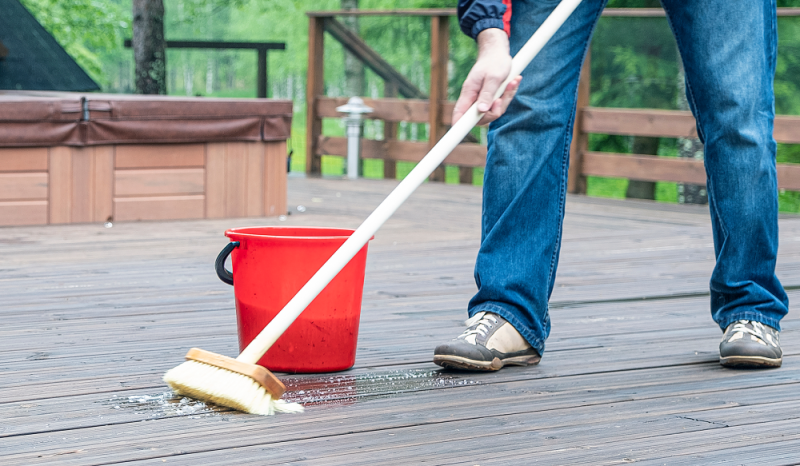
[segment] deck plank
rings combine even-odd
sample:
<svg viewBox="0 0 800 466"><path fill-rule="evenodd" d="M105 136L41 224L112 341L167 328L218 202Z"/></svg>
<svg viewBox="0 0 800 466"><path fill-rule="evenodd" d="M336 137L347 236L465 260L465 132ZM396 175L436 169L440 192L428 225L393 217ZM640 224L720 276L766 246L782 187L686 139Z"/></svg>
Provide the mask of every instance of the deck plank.
<svg viewBox="0 0 800 466"><path fill-rule="evenodd" d="M377 454L385 464L508 464L512 462L615 464L621 462L693 464L739 458L780 465L800 450L800 337L800 320L792 312L783 322L784 368L767 371L730 371L716 364L719 331L708 316L708 277L713 267L713 248L706 207L568 197L561 262L551 303L553 330L541 365L486 374L441 373L430 361L432 347L463 329L466 303L475 291L472 270L479 243L481 191L471 186L424 185L380 231L370 245L356 365L352 370L323 376L280 374L289 387L287 398L307 403L307 413L262 418L220 409L180 413L173 403L133 403L143 396L158 396L167 390L160 378L192 345L234 356L238 350L231 288L215 279L212 262L227 240L222 234L226 228L256 224L356 227L393 187L395 181L290 178L288 218L285 222L272 218L115 223L110 230L98 224L0 228L0 369L0 455L3 464L111 464L121 462L197 464L374 464ZM778 273L793 300L800 297L800 217L782 216Z"/></svg>

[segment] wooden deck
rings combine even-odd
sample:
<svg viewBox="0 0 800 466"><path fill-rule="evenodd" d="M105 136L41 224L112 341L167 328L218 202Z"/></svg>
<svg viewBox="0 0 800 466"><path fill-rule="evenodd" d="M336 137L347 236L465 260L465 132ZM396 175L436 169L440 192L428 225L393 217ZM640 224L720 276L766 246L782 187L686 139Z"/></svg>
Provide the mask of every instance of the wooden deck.
<svg viewBox="0 0 800 466"><path fill-rule="evenodd" d="M4 465L184 464L188 465L273 464L343 465L378 464L670 464L794 464L800 462L800 323L795 312L783 320L784 367L766 371L726 370L716 362L720 332L709 317L707 285L714 258L707 209L573 197L568 200L562 259L552 303L553 332L541 365L486 374L442 373L430 362L434 346L462 331L465 305L474 291L472 268L479 242L481 188L425 184L376 237L370 249L357 361L354 370L333 374L281 377L291 388L286 398L308 403L305 414L262 417L211 409L170 399L161 377L192 345L231 356L237 353L232 289L215 278L212 262L227 240L221 233L233 225L280 224L356 227L392 187L394 182L291 179L289 185L291 215L286 221L259 219L119 223L106 230L101 224L2 228L0 234L0 462ZM800 297L800 217L782 217L779 274L794 301Z"/></svg>

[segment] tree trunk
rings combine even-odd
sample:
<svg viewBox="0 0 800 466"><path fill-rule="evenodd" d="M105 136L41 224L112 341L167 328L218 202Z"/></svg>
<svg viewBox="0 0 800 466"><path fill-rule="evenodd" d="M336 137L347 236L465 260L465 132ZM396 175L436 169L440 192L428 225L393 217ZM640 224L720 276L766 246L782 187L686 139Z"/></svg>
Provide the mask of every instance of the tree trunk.
<svg viewBox="0 0 800 466"><path fill-rule="evenodd" d="M163 0L133 0L132 6L133 18L133 37L132 41L135 63L135 80L136 92L140 94L166 94L166 43L164 35L164 9Z"/></svg>
<svg viewBox="0 0 800 466"><path fill-rule="evenodd" d="M626 193L627 198L655 200L655 182L630 180ZM636 136L633 140L633 146L632 150L634 154L645 155L657 155L659 144L659 138L645 137L640 137Z"/></svg>
<svg viewBox="0 0 800 466"><path fill-rule="evenodd" d="M677 183L678 204L708 204L708 199L706 187L701 185ZM678 156L682 158L693 158L699 160L703 160L704 154L704 148L702 142L696 138L678 138ZM690 109L685 91L685 72L680 55L678 58L679 68L678 82L679 86L678 109L686 111Z"/></svg>
<svg viewBox="0 0 800 466"><path fill-rule="evenodd" d="M362 62L345 50L344 58L345 80L345 97L365 96L365 69ZM343 16L341 22L349 29L358 34L359 32L358 16ZM358 0L341 0L341 10L357 10L359 6Z"/></svg>

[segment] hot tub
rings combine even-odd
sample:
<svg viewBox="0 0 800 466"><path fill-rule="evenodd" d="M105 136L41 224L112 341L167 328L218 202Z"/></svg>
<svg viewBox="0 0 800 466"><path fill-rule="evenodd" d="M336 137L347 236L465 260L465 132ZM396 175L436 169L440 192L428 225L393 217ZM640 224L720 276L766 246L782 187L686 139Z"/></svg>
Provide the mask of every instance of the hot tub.
<svg viewBox="0 0 800 466"><path fill-rule="evenodd" d="M0 225L22 225L120 221L274 216L286 214L287 140L291 132L292 101L264 99L179 98L159 96L0 91Z"/></svg>

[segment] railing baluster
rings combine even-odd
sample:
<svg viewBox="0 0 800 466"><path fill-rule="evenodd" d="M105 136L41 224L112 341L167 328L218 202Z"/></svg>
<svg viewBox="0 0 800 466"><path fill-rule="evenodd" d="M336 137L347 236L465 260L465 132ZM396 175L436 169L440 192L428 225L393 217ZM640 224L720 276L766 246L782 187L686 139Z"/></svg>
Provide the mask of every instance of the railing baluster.
<svg viewBox="0 0 800 466"><path fill-rule="evenodd" d="M317 142L322 130L322 121L317 114L316 103L317 97L322 96L324 91L323 83L324 75L324 65L323 58L324 42L323 17L311 16L309 22L307 89L306 141L306 172L311 175L321 175L321 157L317 152Z"/></svg>
<svg viewBox="0 0 800 466"><path fill-rule="evenodd" d="M570 163L568 177L568 192L585 194L586 190L586 179L583 174L582 165L582 154L588 150L588 134L584 132L581 116L584 108L588 107L590 102L591 58L591 50L589 50L582 66L579 84L577 102L576 116L570 148Z"/></svg>
<svg viewBox="0 0 800 466"><path fill-rule="evenodd" d="M431 21L431 58L429 104L429 147L433 147L445 131L442 121L442 107L441 102L447 99L447 87L448 81L447 72L449 32L449 18L445 16L432 16ZM445 168L442 164L430 176L430 181L445 181Z"/></svg>

